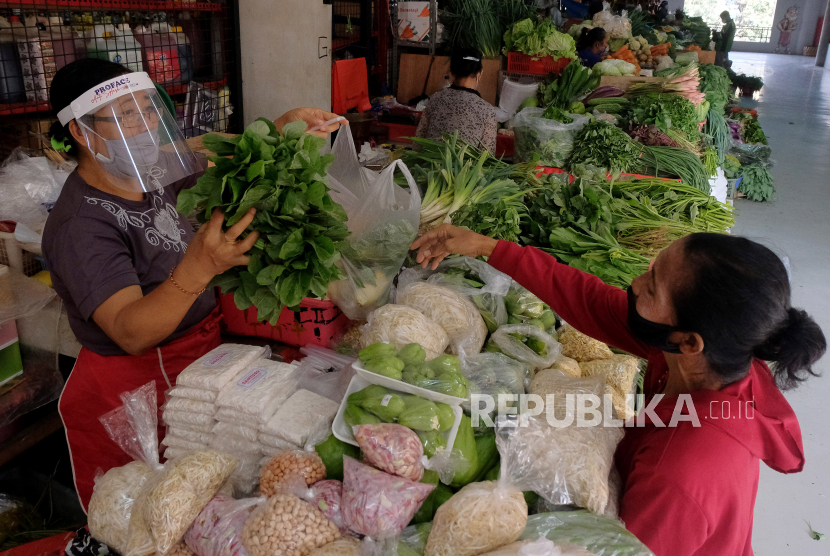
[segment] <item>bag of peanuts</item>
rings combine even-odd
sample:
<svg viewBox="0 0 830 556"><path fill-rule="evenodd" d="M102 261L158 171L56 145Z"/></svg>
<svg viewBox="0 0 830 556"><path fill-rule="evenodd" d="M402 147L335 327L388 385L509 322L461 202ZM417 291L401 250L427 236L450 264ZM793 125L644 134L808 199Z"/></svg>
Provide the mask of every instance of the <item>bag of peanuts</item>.
<svg viewBox="0 0 830 556"><path fill-rule="evenodd" d="M397 537L411 520L426 498L436 486L417 482L401 478L360 463L352 458L344 455L344 477L341 510L345 526L352 532L367 536L376 541Z"/></svg>
<svg viewBox="0 0 830 556"><path fill-rule="evenodd" d="M319 510L343 532L344 532L341 510L342 482L335 480L321 480L308 487L303 479L294 475L290 483L284 484L279 492L293 495L307 502Z"/></svg>
<svg viewBox="0 0 830 556"><path fill-rule="evenodd" d="M244 546L250 556L306 556L313 550L339 539L341 535L336 525L321 512L310 504L293 495L280 493L270 497L253 512L243 527L242 540Z"/></svg>
<svg viewBox="0 0 830 556"><path fill-rule="evenodd" d="M417 434L412 430L402 425L386 423L362 425L354 427L354 435L357 442L364 455L363 460L377 468L390 474L396 475L412 481L420 481L423 476L424 468L422 461L424 454L423 445Z"/></svg>
<svg viewBox="0 0 830 556"><path fill-rule="evenodd" d="M326 470L323 461L314 451L300 450L289 450L273 456L263 467L260 476L260 493L265 496L271 496L286 488L293 488L293 484L304 481L306 486L310 486L326 477Z"/></svg>

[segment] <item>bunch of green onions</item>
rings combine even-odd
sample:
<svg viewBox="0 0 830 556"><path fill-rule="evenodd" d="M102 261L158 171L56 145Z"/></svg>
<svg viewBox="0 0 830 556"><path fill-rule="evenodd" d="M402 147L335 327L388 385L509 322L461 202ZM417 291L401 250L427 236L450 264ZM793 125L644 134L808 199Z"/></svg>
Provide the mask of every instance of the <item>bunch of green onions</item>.
<svg viewBox="0 0 830 556"><path fill-rule="evenodd" d="M657 147L651 147L645 146L639 161L643 173L665 177L678 176L685 184L700 190L709 195L711 188L709 182L709 174L698 156L687 149L661 146Z"/></svg>

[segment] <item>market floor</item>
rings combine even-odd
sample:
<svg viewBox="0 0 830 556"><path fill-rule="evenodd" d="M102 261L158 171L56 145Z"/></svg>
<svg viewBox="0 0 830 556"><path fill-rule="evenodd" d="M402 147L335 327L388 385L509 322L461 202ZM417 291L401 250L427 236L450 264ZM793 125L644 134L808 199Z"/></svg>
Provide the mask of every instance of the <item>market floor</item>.
<svg viewBox="0 0 830 556"><path fill-rule="evenodd" d="M760 124L768 136L775 165L771 171L778 191L774 203L756 203L738 200L735 233L761 241L789 260L793 290L793 304L809 311L830 339L830 193L828 182L830 167L830 70L814 67L815 58L768 54L730 53L734 71L762 77L765 84L757 99L742 101L743 105L757 109ZM827 411L830 400L830 358L829 354L819 362L817 370L824 372L825 377L812 379L798 389L786 395L801 423L807 463L802 474L780 475L762 464L759 490L755 510L753 548L757 556L825 556L830 553L830 424ZM808 537L807 520L817 532L828 533L828 539L819 542Z"/></svg>

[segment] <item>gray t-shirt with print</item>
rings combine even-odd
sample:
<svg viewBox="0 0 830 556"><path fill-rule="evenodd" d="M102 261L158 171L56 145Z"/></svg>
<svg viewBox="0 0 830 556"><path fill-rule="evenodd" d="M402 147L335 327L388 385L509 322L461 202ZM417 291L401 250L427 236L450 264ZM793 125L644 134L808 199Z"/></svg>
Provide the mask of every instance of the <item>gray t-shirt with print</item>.
<svg viewBox="0 0 830 556"><path fill-rule="evenodd" d="M42 249L50 271L54 288L65 303L71 327L81 345L102 356L128 355L92 320L92 314L103 302L125 287L139 284L145 296L168 278L171 270L179 264L194 233L191 224L175 210L178 192L193 186L201 173L187 177L164 188L144 195L143 201L131 201L93 188L75 171L68 178L56 203L47 220L43 236ZM197 299L174 332L160 344L165 344L183 335L209 315L216 305L215 294L209 289Z"/></svg>

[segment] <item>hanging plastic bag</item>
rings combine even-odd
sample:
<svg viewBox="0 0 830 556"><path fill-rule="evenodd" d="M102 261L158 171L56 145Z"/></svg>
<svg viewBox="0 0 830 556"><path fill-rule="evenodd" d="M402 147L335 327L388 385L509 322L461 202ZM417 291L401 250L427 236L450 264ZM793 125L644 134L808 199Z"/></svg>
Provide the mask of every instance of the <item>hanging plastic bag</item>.
<svg viewBox="0 0 830 556"><path fill-rule="evenodd" d="M554 363L561 353L562 346L555 338L543 330L531 325L519 324L521 325L508 325L500 327L492 336L492 340L504 354L527 365L533 370L543 369L548 367Z"/></svg>
<svg viewBox="0 0 830 556"><path fill-rule="evenodd" d="M225 494L216 494L205 507L185 533L184 540L188 547L198 556L249 556L242 543L242 532L245 523L258 504L263 502L265 498L247 498L236 500Z"/></svg>
<svg viewBox="0 0 830 556"><path fill-rule="evenodd" d="M589 116L574 114L568 114L573 121L569 123L563 123L556 120L543 117L544 108L527 107L516 115L513 121L513 130L515 134L515 154L518 161L527 162L537 154L541 156L538 165L560 168L564 167L573 150L574 141L581 130L590 120Z"/></svg>
<svg viewBox="0 0 830 556"><path fill-rule="evenodd" d="M369 537L376 542L397 537L410 521L435 486L407 480L384 472L360 463L348 456L344 456L344 477L341 510L345 526L353 532Z"/></svg>
<svg viewBox="0 0 830 556"><path fill-rule="evenodd" d="M351 234L340 250L341 258L337 264L347 278L329 284L329 296L351 320L365 320L371 312L387 303L394 278L398 273L412 243L416 237L420 218L421 200L419 190L406 165L399 159L370 180L359 165L349 128L345 126L339 132L334 145L335 161L329 172L332 199L343 206L348 216L347 224ZM400 169L408 184L408 191L397 185L394 179L395 169Z"/></svg>
<svg viewBox="0 0 830 556"><path fill-rule="evenodd" d="M473 482L464 487L437 509L423 556L477 556L517 540L524 530L528 516L528 508L522 492L524 478L520 472L525 465L529 455L513 436L497 431L496 441L501 460L501 469L498 481Z"/></svg>
<svg viewBox="0 0 830 556"><path fill-rule="evenodd" d="M588 549L590 553L605 556L654 556L652 552L630 532L625 527L623 523L616 519L593 514L584 510L536 514L527 519L527 526L520 539L533 540L543 536L557 543L570 543Z"/></svg>
<svg viewBox="0 0 830 556"><path fill-rule="evenodd" d="M412 481L420 481L423 476L424 470L422 460L424 453L423 445L417 434L412 430L402 425L387 423L382 423L371 425L362 425L354 427L354 435L357 442L364 455L364 461L390 474L399 476Z"/></svg>
<svg viewBox="0 0 830 556"><path fill-rule="evenodd" d="M436 270L417 267L404 270L398 278L398 290L402 289L411 282L423 281L448 288L467 298L475 304L491 333L502 325L507 324L507 315L503 298L508 294L513 280L483 261L468 257L457 257L443 260Z"/></svg>
<svg viewBox="0 0 830 556"><path fill-rule="evenodd" d="M45 307L55 296L55 291L41 282L26 276L20 272L0 264L0 325L10 321L22 318L36 313Z"/></svg>
<svg viewBox="0 0 830 556"><path fill-rule="evenodd" d="M415 309L443 328L449 338L451 351L456 355L479 353L483 347L488 331L483 319L478 310L472 303L451 289L426 282L412 282L397 290L395 302Z"/></svg>

